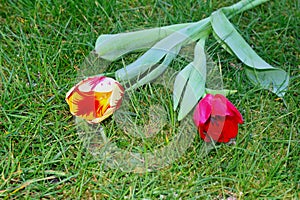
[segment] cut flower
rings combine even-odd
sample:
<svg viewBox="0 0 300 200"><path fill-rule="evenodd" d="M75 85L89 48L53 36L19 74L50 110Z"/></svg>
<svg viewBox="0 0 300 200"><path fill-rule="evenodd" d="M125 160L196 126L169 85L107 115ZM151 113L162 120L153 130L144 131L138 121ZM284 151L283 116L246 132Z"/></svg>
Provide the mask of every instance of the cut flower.
<svg viewBox="0 0 300 200"><path fill-rule="evenodd" d="M211 139L218 142L222 142L227 143L232 139L236 138L238 131L238 124L242 124L243 120L242 116L235 106L224 96L220 94L213 95L208 93L198 104L195 109L193 118L195 124L198 128L201 138L206 142L210 142Z"/></svg>
<svg viewBox="0 0 300 200"><path fill-rule="evenodd" d="M81 81L68 91L66 95L66 100L70 108L71 113L76 116L86 120L89 123L98 123L102 121L111 115L112 115L115 110L119 108L121 103L124 92L124 88L114 79L103 76L93 76L85 79Z"/></svg>

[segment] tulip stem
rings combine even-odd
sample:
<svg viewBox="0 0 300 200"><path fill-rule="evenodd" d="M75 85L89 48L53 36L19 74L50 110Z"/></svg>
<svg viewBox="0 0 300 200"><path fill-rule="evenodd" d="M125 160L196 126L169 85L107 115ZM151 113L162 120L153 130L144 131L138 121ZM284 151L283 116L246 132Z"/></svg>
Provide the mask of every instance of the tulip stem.
<svg viewBox="0 0 300 200"><path fill-rule="evenodd" d="M224 7L223 10L227 17L229 18L233 17L233 16L243 12L247 10L257 6L268 1L269 0L243 0L233 5L228 7Z"/></svg>
<svg viewBox="0 0 300 200"><path fill-rule="evenodd" d="M100 74L101 75L107 77L114 78L115 76L115 72L108 72Z"/></svg>

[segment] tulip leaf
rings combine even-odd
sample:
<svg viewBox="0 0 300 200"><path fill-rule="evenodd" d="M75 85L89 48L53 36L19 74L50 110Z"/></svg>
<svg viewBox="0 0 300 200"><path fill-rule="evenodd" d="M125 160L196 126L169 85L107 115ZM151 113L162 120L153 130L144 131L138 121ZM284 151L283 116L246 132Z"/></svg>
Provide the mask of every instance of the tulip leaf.
<svg viewBox="0 0 300 200"><path fill-rule="evenodd" d="M252 82L255 84L259 84L262 88L271 90L272 92L276 94L280 97L284 96L288 86L289 78L284 70L279 69L273 70L265 70L261 71L253 69L246 69L246 72L245 70L247 76L250 80Z"/></svg>
<svg viewBox="0 0 300 200"><path fill-rule="evenodd" d="M222 47L223 48L229 53L232 55L234 55L234 54L228 46L219 38L217 34L213 31L213 35L214 37L217 41Z"/></svg>
<svg viewBox="0 0 300 200"><path fill-rule="evenodd" d="M188 80L185 86L185 90L183 95L182 98L178 115L178 121L182 120L195 106L203 95L205 91L206 73L206 57L204 49L205 41L206 38L202 38L196 43L195 48L194 55L194 59L192 63L192 68L188 78Z"/></svg>
<svg viewBox="0 0 300 200"><path fill-rule="evenodd" d="M263 88L268 89L272 86L272 91L280 97L284 96L286 90L288 86L288 82L289 78L288 74L283 70L275 68L270 65L266 62L259 56L255 52L250 46L242 37L226 17L222 10L219 10L214 12L211 16L211 24L214 32L230 49L241 61L249 67L246 73L251 81L259 85ZM255 75L253 74L255 69Z"/></svg>
<svg viewBox="0 0 300 200"><path fill-rule="evenodd" d="M133 84L130 88L130 89L134 89L150 82L157 78L166 70L168 66L171 62L177 55L179 52L181 48L179 47L174 47L165 57L162 63L158 65L158 66L146 75L144 77L137 81L137 83Z"/></svg>
<svg viewBox="0 0 300 200"><path fill-rule="evenodd" d="M178 106L181 98L181 97L187 82L189 78L191 72L193 68L192 62L191 62L182 70L178 73L175 79L173 93L173 107L175 111Z"/></svg>
<svg viewBox="0 0 300 200"><path fill-rule="evenodd" d="M105 34L101 35L97 38L95 46L95 50L99 57L110 61L114 61L126 54L133 51L137 51L151 48L155 43L176 31L177 31L191 24L185 23L187 24L180 24L162 27L160 28L155 28L144 30L131 32L127 33L111 34Z"/></svg>
<svg viewBox="0 0 300 200"><path fill-rule="evenodd" d="M115 72L116 76L117 79L121 81L127 81L133 79L133 78L138 76L149 70L156 64L162 60L164 56L168 53L168 50L158 49L151 48L150 50L149 50L135 61L121 69L120 69Z"/></svg>
<svg viewBox="0 0 300 200"><path fill-rule="evenodd" d="M123 68L116 71L116 77L120 80L129 80L145 72L151 68L151 67L157 63L168 53L175 47L180 45L181 46L187 43L193 42L195 38L201 36L201 35L205 36L210 31L209 27L209 22L210 22L209 18L205 18L205 19L198 22L194 23L171 34L158 42L150 49L144 54L140 57L134 62L130 64Z"/></svg>

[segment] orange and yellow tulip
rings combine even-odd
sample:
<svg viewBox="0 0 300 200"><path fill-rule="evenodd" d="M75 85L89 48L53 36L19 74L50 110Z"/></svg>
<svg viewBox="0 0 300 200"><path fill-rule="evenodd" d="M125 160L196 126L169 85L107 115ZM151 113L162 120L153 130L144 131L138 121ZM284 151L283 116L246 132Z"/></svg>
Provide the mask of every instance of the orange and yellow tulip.
<svg viewBox="0 0 300 200"><path fill-rule="evenodd" d="M112 115L114 111L120 107L122 99L124 92L124 88L114 79L103 76L93 76L85 79L81 81L68 91L66 95L66 100L70 108L70 112L75 116L85 119L89 124L98 123L102 121Z"/></svg>

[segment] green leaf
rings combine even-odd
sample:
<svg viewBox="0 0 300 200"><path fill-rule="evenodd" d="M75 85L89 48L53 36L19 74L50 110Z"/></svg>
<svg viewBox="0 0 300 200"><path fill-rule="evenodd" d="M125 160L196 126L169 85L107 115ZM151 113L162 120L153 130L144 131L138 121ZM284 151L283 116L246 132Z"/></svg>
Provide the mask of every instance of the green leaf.
<svg viewBox="0 0 300 200"><path fill-rule="evenodd" d="M180 24L162 27L160 28L154 28L146 30L136 31L127 33L113 34L108 34L100 35L97 39L95 46L95 50L98 55L102 58L110 61L114 61L126 54L133 51L137 51L151 48L155 43L169 35L179 30L194 23L187 23L185 24Z"/></svg>
<svg viewBox="0 0 300 200"><path fill-rule="evenodd" d="M137 51L151 48L152 46L160 40L177 31L186 27L193 25L203 28L202 26L203 24L210 25L207 21L209 21L209 18L206 18L198 22L179 24L144 30L125 33L115 34L108 34L100 35L97 40L95 46L95 50L98 55L102 58L110 61L114 61L126 54L133 51ZM258 5L268 0L249 0L247 1L241 1L231 6L222 9L229 18L242 12ZM194 37L198 39L201 38L201 31L198 31L199 35ZM206 29L210 29L210 27L206 27Z"/></svg>
<svg viewBox="0 0 300 200"><path fill-rule="evenodd" d="M182 70L178 73L175 79L173 93L173 104L174 112L178 106L182 95L187 82L189 78L191 72L193 68L192 64L194 64L191 62Z"/></svg>
<svg viewBox="0 0 300 200"><path fill-rule="evenodd" d="M144 54L134 62L130 64L123 68L116 71L116 76L118 80L122 80L124 81L129 80L144 73L157 63L168 53L177 46L181 46L188 43L195 41L195 37L206 36L210 30L210 23L209 17L205 19L181 29L179 31L175 32L163 39L158 42L150 49Z"/></svg>
<svg viewBox="0 0 300 200"><path fill-rule="evenodd" d="M279 96L282 97L287 89L289 77L287 73L283 70L275 68L270 65L266 62L259 56L255 52L250 46L242 37L229 21L226 17L222 10L218 10L211 15L211 24L214 32L231 50L240 60L250 68L247 72L247 74L251 81L255 83L260 84L261 87L266 89L272 87L272 91ZM254 75L252 71L256 70Z"/></svg>
<svg viewBox="0 0 300 200"><path fill-rule="evenodd" d="M232 55L234 55L234 54L231 50L226 44L226 43L223 42L213 30L213 35L214 37L217 41L222 47L223 48L229 53Z"/></svg>
<svg viewBox="0 0 300 200"><path fill-rule="evenodd" d="M166 55L162 63L160 64L154 69L130 87L130 89L134 89L150 82L159 77L167 68L173 59L176 57L179 52L181 48L179 47L174 47L171 51L171 52Z"/></svg>
<svg viewBox="0 0 300 200"><path fill-rule="evenodd" d="M206 38L202 38L195 46L194 56L194 60L192 63L191 68L192 68L189 75L187 83L185 86L185 90L182 98L178 115L178 121L182 120L195 106L203 95L205 91L206 73L206 57L204 49L205 41ZM174 89L175 91L175 87L174 85Z"/></svg>
<svg viewBox="0 0 300 200"><path fill-rule="evenodd" d="M246 69L246 74L249 79L255 84L259 84L262 88L270 90L274 93L278 95L279 97L283 97L288 87L289 81L289 77L284 70L279 69L271 70L265 70L261 71L253 69Z"/></svg>

